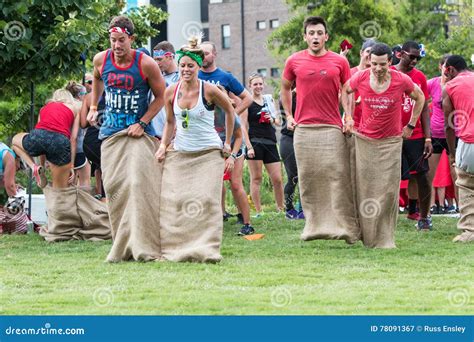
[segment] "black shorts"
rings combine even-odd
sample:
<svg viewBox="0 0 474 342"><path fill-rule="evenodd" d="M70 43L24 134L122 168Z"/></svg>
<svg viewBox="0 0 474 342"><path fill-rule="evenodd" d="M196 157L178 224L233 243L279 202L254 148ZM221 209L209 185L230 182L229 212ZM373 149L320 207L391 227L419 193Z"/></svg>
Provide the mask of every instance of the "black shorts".
<svg viewBox="0 0 474 342"><path fill-rule="evenodd" d="M83 145L83 149L86 157L92 164L92 169L100 169L101 161L101 148L102 140L98 139L99 131L96 127L89 127L86 132L84 139Z"/></svg>
<svg viewBox="0 0 474 342"><path fill-rule="evenodd" d="M444 138L432 138L433 153L436 154L441 154L443 150L446 150L446 153L449 154L449 150L447 142L448 141Z"/></svg>
<svg viewBox="0 0 474 342"><path fill-rule="evenodd" d="M70 141L66 136L62 134L41 129L33 129L29 134L25 135L22 141L23 147L28 154L33 157L44 155L48 161L57 166L62 166L71 163L71 150Z"/></svg>
<svg viewBox="0 0 474 342"><path fill-rule="evenodd" d="M253 148L255 153L255 157L253 158L249 158L248 155L248 149L246 159L249 160L262 160L264 164L279 162L281 161L277 148L276 144L275 144L252 143Z"/></svg>
<svg viewBox="0 0 474 342"><path fill-rule="evenodd" d="M83 152L81 153L76 153L75 159L74 162L74 168L75 170L83 168L86 164L88 162L86 157L84 153Z"/></svg>
<svg viewBox="0 0 474 342"><path fill-rule="evenodd" d="M406 140L403 141L402 150L402 180L410 179L410 175L421 174L425 173L429 170L428 159L424 159L424 149L425 141L423 137L422 139Z"/></svg>

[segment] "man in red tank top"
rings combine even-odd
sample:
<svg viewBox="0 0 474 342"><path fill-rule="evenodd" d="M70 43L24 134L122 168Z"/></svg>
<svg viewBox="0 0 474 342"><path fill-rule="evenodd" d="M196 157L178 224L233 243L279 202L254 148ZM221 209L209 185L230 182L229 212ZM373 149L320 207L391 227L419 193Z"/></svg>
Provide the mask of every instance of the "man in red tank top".
<svg viewBox="0 0 474 342"><path fill-rule="evenodd" d="M445 116L445 128L447 141L449 148L449 158L451 163L455 163L457 176L456 183L459 190L459 199L460 219L458 223L458 228L463 232L454 238L453 242L465 242L474 241L474 100L473 96L474 92L474 73L468 70L466 62L462 56L456 55L452 55L445 61L445 74L448 81L443 91L442 97L443 101L443 109ZM459 139L457 147L456 145L455 128L458 132Z"/></svg>
<svg viewBox="0 0 474 342"><path fill-rule="evenodd" d="M161 172L154 160L154 154L158 146L158 141L150 136L150 122L164 104L165 83L158 64L150 57L132 49L132 43L135 39L133 22L127 16L117 16L110 21L109 28L111 49L97 54L93 59L94 64L91 107L87 118L91 125L95 124L98 116L97 107L101 95L105 88L106 120L102 125L100 131L104 139L101 148L101 164L113 239L113 246L107 258L109 262L132 260L150 261L161 258L159 231L159 205ZM146 100L148 87L153 92L154 100L150 103Z"/></svg>

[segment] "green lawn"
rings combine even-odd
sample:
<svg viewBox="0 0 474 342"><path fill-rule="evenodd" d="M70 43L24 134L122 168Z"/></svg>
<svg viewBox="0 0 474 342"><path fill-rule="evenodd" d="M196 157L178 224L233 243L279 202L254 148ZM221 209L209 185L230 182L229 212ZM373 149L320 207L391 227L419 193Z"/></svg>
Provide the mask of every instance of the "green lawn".
<svg viewBox="0 0 474 342"><path fill-rule="evenodd" d="M220 264L162 263L135 263L108 264L103 262L111 243L73 242L50 244L42 241L37 235L0 237L0 314L103 314L107 315L144 314L221 314L226 315L249 314L275 314L279 315L312 314L415 314L474 315L474 244L455 244L450 241L456 234L456 219L439 217L434 219L435 231L428 233L416 232L413 222L400 217L396 239L398 248L394 250L376 250L364 248L360 243L350 247L341 241L319 241L303 242L298 239L304 222L287 221L282 215L268 214L255 222L258 232L266 234L264 240L248 241L234 235L238 229L233 218L226 224L222 252L224 259Z"/></svg>

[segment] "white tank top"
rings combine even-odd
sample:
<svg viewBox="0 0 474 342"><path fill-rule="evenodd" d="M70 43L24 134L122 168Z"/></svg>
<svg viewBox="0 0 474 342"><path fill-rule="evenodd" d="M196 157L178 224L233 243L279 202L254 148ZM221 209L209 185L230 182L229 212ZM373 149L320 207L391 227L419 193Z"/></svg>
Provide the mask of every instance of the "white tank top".
<svg viewBox="0 0 474 342"><path fill-rule="evenodd" d="M173 110L176 120L176 124L177 128L174 143L174 149L178 151L193 152L213 148L221 149L223 147L222 143L214 126L214 111L206 108L203 102L203 81L199 80L199 94L197 103L192 109L188 109L187 114L187 128L182 127L186 119L183 115L183 109L179 107L178 103L177 94L179 93L181 82L178 83L173 100Z"/></svg>

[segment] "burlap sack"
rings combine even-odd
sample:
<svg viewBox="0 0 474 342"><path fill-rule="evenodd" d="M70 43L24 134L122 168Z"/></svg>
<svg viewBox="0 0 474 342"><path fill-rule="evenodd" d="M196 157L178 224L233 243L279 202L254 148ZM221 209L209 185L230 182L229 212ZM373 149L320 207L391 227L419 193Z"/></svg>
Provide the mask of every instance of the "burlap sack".
<svg viewBox="0 0 474 342"><path fill-rule="evenodd" d="M349 138L344 135L339 127L328 125L305 125L296 127L294 138L295 153L298 169L298 175L301 200L306 220L305 226L301 236L301 240L326 239L342 239L349 243L354 243L360 239L360 232L357 224L353 188L351 180Z"/></svg>
<svg viewBox="0 0 474 342"><path fill-rule="evenodd" d="M161 165L154 159L154 154L158 147L158 140L147 135L137 138L128 137L126 130L108 138L102 143L101 152L101 165L109 215L112 232L113 245L107 257L107 261L116 262L129 260L150 261L161 258L159 229L159 209L160 199Z"/></svg>
<svg viewBox="0 0 474 342"><path fill-rule="evenodd" d="M470 242L474 241L474 174L467 173L456 167L457 180L456 178L456 184L459 190L459 202L460 218L458 222L458 228L463 232L454 238L453 242Z"/></svg>
<svg viewBox="0 0 474 342"><path fill-rule="evenodd" d="M221 203L222 177L224 170L224 161L220 150L213 149L199 152L186 152L168 151L164 163L161 198L160 217L160 231L162 254L165 260L175 261L218 262L222 259L220 252L223 230Z"/></svg>
<svg viewBox="0 0 474 342"><path fill-rule="evenodd" d="M399 186L401 174L401 160L402 138L398 137L376 140L354 134L355 144L355 177L358 217L364 245L368 247L387 248L395 248L394 233L398 216L398 204Z"/></svg>
<svg viewBox="0 0 474 342"><path fill-rule="evenodd" d="M57 189L49 186L43 189L45 197L48 220L47 225L40 228L40 234L47 242L54 242L70 240L82 240L99 241L111 239L111 233L106 205L96 199L86 191L80 188L72 187L61 189Z"/></svg>

